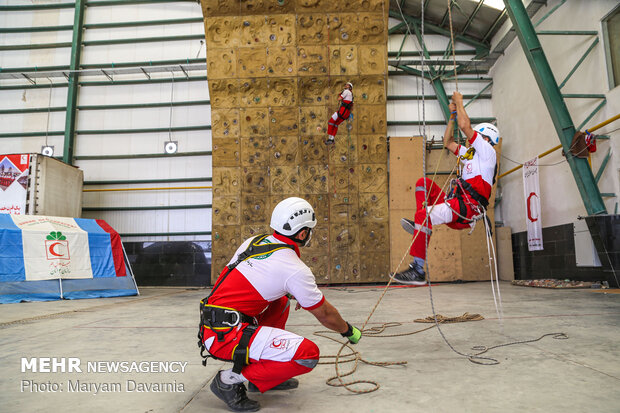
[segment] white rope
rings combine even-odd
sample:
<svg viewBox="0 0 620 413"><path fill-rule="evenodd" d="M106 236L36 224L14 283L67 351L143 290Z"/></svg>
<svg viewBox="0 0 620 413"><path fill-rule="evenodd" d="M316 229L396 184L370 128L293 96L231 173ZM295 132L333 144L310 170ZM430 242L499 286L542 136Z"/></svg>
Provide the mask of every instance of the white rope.
<svg viewBox="0 0 620 413"><path fill-rule="evenodd" d="M501 295L499 287L499 282L496 258L495 253L495 249L493 244L491 231L487 219L486 210L483 217L485 217L484 222L489 263L490 275L491 284L496 313L500 322L500 328L503 329L503 310L501 300ZM494 256L491 258L491 250ZM494 272L496 277L494 283ZM495 293L497 288L497 294Z"/></svg>

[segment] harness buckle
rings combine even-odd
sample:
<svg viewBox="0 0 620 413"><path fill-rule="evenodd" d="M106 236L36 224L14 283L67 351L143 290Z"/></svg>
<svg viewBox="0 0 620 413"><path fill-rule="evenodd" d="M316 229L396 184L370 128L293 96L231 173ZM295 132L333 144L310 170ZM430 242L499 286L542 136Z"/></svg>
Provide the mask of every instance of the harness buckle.
<svg viewBox="0 0 620 413"><path fill-rule="evenodd" d="M232 314L236 316L236 320L231 323L228 322L223 320L221 323L230 327L234 327L238 325L240 323L241 319L241 317L238 311L224 309L224 313L227 314Z"/></svg>

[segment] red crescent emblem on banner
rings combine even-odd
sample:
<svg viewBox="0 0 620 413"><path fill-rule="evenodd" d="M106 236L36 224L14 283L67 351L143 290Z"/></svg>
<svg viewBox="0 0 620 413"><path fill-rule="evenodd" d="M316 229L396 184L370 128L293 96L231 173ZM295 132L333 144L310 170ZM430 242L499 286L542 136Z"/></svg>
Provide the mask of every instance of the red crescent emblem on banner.
<svg viewBox="0 0 620 413"><path fill-rule="evenodd" d="M58 254L54 249L54 248L56 245L60 245L62 243L56 242L54 243L53 243L49 246L49 250L50 254L54 255L55 256L61 257L63 256L62 254Z"/></svg>
<svg viewBox="0 0 620 413"><path fill-rule="evenodd" d="M532 215L531 202L532 198L534 197L538 198L538 196L535 192L531 192L528 197L527 200L527 213L528 219L532 222L534 222L538 220L538 216L534 218Z"/></svg>

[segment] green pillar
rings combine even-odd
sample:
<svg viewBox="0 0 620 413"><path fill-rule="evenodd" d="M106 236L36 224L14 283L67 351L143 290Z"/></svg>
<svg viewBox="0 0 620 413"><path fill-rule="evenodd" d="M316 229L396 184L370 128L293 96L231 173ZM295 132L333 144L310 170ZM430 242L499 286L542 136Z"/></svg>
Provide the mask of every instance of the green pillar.
<svg viewBox="0 0 620 413"><path fill-rule="evenodd" d="M78 73L70 73L68 80L68 84L65 127L64 136L63 161L68 164L73 164L73 159L75 136L76 112L79 76ZM72 71L80 69L84 16L85 4L85 0L76 0L75 5L73 31L71 53L70 70Z"/></svg>
<svg viewBox="0 0 620 413"><path fill-rule="evenodd" d="M587 160L570 156L570 146L576 130L561 93L537 36L533 25L521 0L503 0L507 11L538 85L552 119L574 177L587 212L590 215L607 213L603 200Z"/></svg>

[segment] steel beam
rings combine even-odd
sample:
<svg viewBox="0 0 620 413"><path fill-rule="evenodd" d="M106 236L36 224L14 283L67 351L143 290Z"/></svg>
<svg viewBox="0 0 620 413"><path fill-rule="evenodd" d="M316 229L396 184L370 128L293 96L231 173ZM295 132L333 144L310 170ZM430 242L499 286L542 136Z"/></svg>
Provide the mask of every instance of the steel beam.
<svg viewBox="0 0 620 413"><path fill-rule="evenodd" d="M167 183L194 182L212 182L212 177L191 177L189 178L181 178L159 179L144 179L122 180L88 181L83 182L84 185L117 185L122 184L126 185L131 184L144 184Z"/></svg>
<svg viewBox="0 0 620 413"><path fill-rule="evenodd" d="M564 86L588 55L598 43L600 38L596 37L592 44L589 47L586 51L581 57L570 72L568 74L564 80L560 83L559 87L560 89Z"/></svg>
<svg viewBox="0 0 620 413"><path fill-rule="evenodd" d="M136 5L147 4L170 3L191 2L196 4L196 0L90 0L85 4L90 7L113 6Z"/></svg>
<svg viewBox="0 0 620 413"><path fill-rule="evenodd" d="M539 35L557 35L561 36L570 35L596 35L599 33L596 31L587 31L567 30L548 30L544 31L537 31L536 34Z"/></svg>
<svg viewBox="0 0 620 413"><path fill-rule="evenodd" d="M570 155L570 146L576 130L571 117L552 72L533 25L521 0L503 0L507 11L538 85L551 117L565 153ZM567 160L576 182L586 210L589 215L607 213L606 208L587 160L567 155Z"/></svg>
<svg viewBox="0 0 620 413"><path fill-rule="evenodd" d="M550 10L539 20L534 24L534 27L537 27L552 14L561 6L567 1L565 0L561 0L559 3Z"/></svg>
<svg viewBox="0 0 620 413"><path fill-rule="evenodd" d="M164 232L142 233L118 233L122 238L131 237L153 237L160 236L164 237L177 236L186 236L211 235L211 231L198 231L196 232Z"/></svg>
<svg viewBox="0 0 620 413"><path fill-rule="evenodd" d="M73 165L73 156L75 140L76 110L78 90L79 73L73 72L68 75L68 83L64 138L63 155L63 161L69 165ZM70 70L74 71L79 69L81 56L83 31L85 4L85 0L76 0L75 3L73 32L71 53Z"/></svg>
<svg viewBox="0 0 620 413"><path fill-rule="evenodd" d="M83 207L81 211L87 211L91 212L98 211L139 211L162 210L174 210L181 209L179 210L196 209L211 209L213 205L209 204L193 204L191 205L180 205L146 206L136 206L114 207Z"/></svg>
<svg viewBox="0 0 620 413"><path fill-rule="evenodd" d="M125 134L148 133L156 133L177 132L190 131L207 130L211 130L211 125L198 125L194 126L167 127L157 128L148 128L126 129L114 129L92 130L81 130L75 131L79 135L87 135L110 134Z"/></svg>
<svg viewBox="0 0 620 413"><path fill-rule="evenodd" d="M611 155L611 148L609 148L607 153L601 164L601 165L595 177L595 182L598 183L610 159Z"/></svg>
<svg viewBox="0 0 620 413"><path fill-rule="evenodd" d="M172 154L161 153L139 154L106 155L85 155L75 156L75 161L92 160L110 160L133 159L143 159L160 158L181 157L204 156L211 156L213 151L198 151L196 152L179 152Z"/></svg>
<svg viewBox="0 0 620 413"><path fill-rule="evenodd" d="M56 3L36 4L14 5L4 5L0 6L0 12L11 11L29 11L45 10L54 9L73 8L75 3L69 2L66 3Z"/></svg>
<svg viewBox="0 0 620 413"><path fill-rule="evenodd" d="M423 96L421 95L388 95L387 98L388 101L416 100L421 100ZM482 94L482 92L490 87L488 84L482 91L477 94L464 94L463 97L465 99L469 99L474 100L479 98L486 99L491 99L493 95L489 94ZM433 95L425 95L423 99L430 100L438 100L437 96Z"/></svg>
<svg viewBox="0 0 620 413"><path fill-rule="evenodd" d="M459 41L466 44L473 46L477 48L484 49L488 51L490 48L489 44L482 41L477 40L470 37L459 34L455 35L455 41ZM449 37L450 37L450 31L435 25L425 22L425 29L427 29L431 32ZM419 25L421 24L421 20L416 17L404 15L405 20L407 20L410 24ZM397 19L402 20L403 16L399 12L394 10L389 10L389 16Z"/></svg>
<svg viewBox="0 0 620 413"><path fill-rule="evenodd" d="M606 99L603 99L603 101L588 115L576 129L581 130L592 118L606 103Z"/></svg>
<svg viewBox="0 0 620 413"><path fill-rule="evenodd" d="M419 125L423 124L423 121L387 121L387 126L400 126ZM486 122L495 122L497 118L493 117L482 117L478 118L470 118L471 124L476 124ZM445 125L447 121L443 120L426 120L424 123L427 125Z"/></svg>
<svg viewBox="0 0 620 413"><path fill-rule="evenodd" d="M464 35L469 27L473 21L473 20L477 14L484 3L484 0L480 0L472 13L469 17L466 23L461 31L461 34Z"/></svg>

